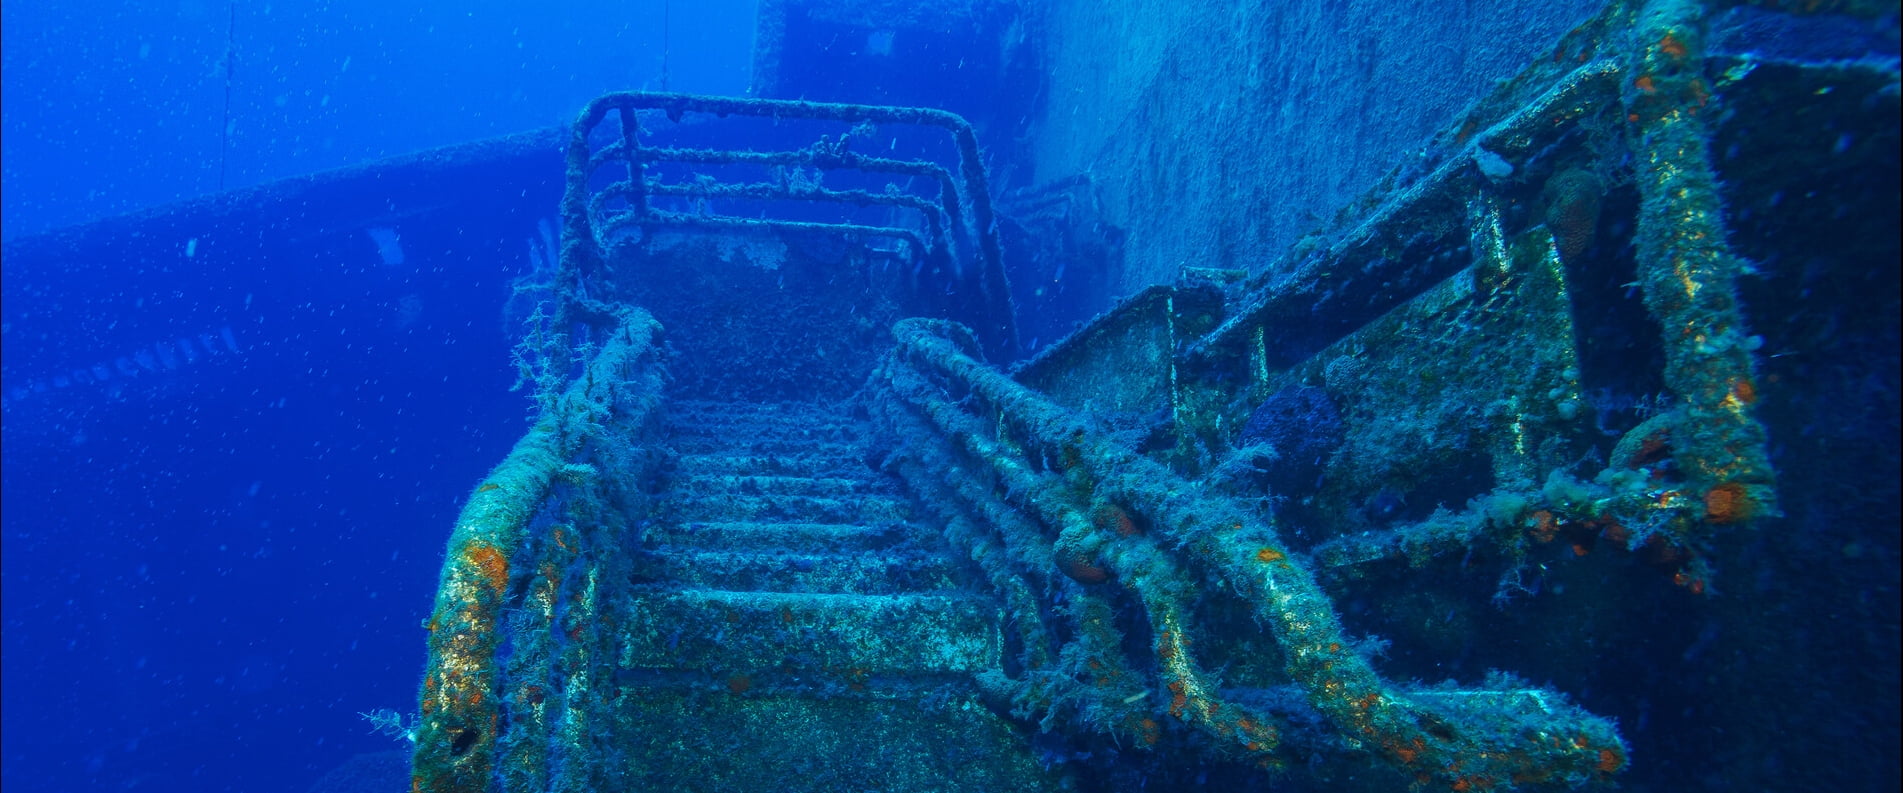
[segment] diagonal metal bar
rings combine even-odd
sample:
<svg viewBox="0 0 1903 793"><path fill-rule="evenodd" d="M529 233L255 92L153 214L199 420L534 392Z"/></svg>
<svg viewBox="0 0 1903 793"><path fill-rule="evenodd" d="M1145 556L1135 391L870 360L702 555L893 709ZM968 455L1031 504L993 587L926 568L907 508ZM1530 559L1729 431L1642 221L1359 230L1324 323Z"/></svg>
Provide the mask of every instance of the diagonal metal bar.
<svg viewBox="0 0 1903 793"><path fill-rule="evenodd" d="M1609 778L1626 767L1626 748L1611 723L1565 702L1561 695L1508 681L1465 690L1409 689L1384 681L1348 641L1332 603L1305 565L1290 554L1274 529L1228 499L1205 492L1161 464L1125 450L1100 435L1076 415L975 359L957 340L965 334L948 322L909 318L893 330L907 359L952 381L992 409L1029 446L1089 483L1096 497L1136 513L1207 575L1224 579L1241 594L1284 651L1288 673L1344 740L1382 757L1400 769L1467 790L1548 781L1576 785ZM1127 558L1140 547L1099 540L1093 551L1105 566L1138 571L1148 560ZM1123 582L1147 602L1162 602L1168 592L1144 595L1144 589L1160 586L1162 580L1135 575ZM1019 465L996 449L985 451L985 463L1004 470ZM1170 636L1159 632L1159 657Z"/></svg>

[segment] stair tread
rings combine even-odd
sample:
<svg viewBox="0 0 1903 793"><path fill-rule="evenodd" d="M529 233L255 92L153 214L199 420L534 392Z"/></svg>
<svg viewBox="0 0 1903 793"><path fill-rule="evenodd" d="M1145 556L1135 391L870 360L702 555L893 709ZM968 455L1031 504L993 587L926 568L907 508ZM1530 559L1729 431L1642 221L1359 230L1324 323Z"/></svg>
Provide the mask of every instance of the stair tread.
<svg viewBox="0 0 1903 793"><path fill-rule="evenodd" d="M658 518L646 527L618 623L614 678L630 717L642 725L628 770L641 789L714 791L906 789L943 791L1050 790L1056 787L1010 723L983 706L972 676L1004 662L1003 616L995 599L958 588L957 563L931 529L910 522L911 504L887 476L869 467L862 431L839 406L804 403L762 404L689 401L670 407L674 465Z"/></svg>
<svg viewBox="0 0 1903 793"><path fill-rule="evenodd" d="M637 574L639 581L668 582L680 588L822 594L826 593L885 594L955 590L953 564L942 554L908 552L895 554L842 553L787 550L738 550L667 547L648 552Z"/></svg>
<svg viewBox="0 0 1903 793"><path fill-rule="evenodd" d="M903 521L910 515L910 503L899 497L871 494L839 498L788 494L733 494L683 495L677 493L663 500L664 513L681 522L714 521L741 521L766 519L809 522L870 522Z"/></svg>
<svg viewBox="0 0 1903 793"><path fill-rule="evenodd" d="M925 696L958 696L975 693L976 683L972 676L964 672L932 673L917 672L901 675L874 675L849 669L832 670L769 669L744 672L724 670L639 669L616 667L616 684L624 690L640 691L644 694L665 692L744 695L747 701L767 699L806 700L821 702L842 698L916 701ZM744 680L735 680L736 675L744 676Z"/></svg>
<svg viewBox="0 0 1903 793"><path fill-rule="evenodd" d="M630 789L733 793L769 790L809 791L892 790L973 793L1055 791L1069 787L1060 783L1061 771L1046 770L1009 722L989 710L970 692L898 699L802 696L744 685L745 678L728 677L711 690L635 687L627 701L639 704L641 729L632 732L625 770Z"/></svg>
<svg viewBox="0 0 1903 793"><path fill-rule="evenodd" d="M752 437L762 436L795 439L857 439L864 433L860 426L833 416L795 416L791 417L769 416L689 416L671 415L666 422L668 429L679 434L726 437L737 431Z"/></svg>
<svg viewBox="0 0 1903 793"><path fill-rule="evenodd" d="M659 524L649 529L645 539L651 544L710 548L775 547L796 548L812 551L826 550L845 551L887 551L912 543L925 535L923 530L901 522L871 524L855 522L753 521L691 521Z"/></svg>
<svg viewBox="0 0 1903 793"><path fill-rule="evenodd" d="M886 493L851 493L837 497L795 493L783 493L763 492L756 493L738 492L718 492L700 493L675 490L663 496L666 503L680 504L711 501L769 502L795 504L815 502L859 504L863 503L896 504L907 503L902 496Z"/></svg>
<svg viewBox="0 0 1903 793"><path fill-rule="evenodd" d="M881 609L918 606L935 607L991 607L992 602L985 596L963 591L943 592L916 592L885 594L827 593L784 593L760 591L737 591L697 588L644 591L637 596L648 599L660 598L684 602L699 602L725 604L743 608L766 608L775 609L785 606L819 609L851 609L856 608Z"/></svg>
<svg viewBox="0 0 1903 793"><path fill-rule="evenodd" d="M674 399L669 403L677 409L722 412L782 412L803 411L822 412L836 415L843 412L840 407L832 403L808 401L787 401L765 402L693 399Z"/></svg>
<svg viewBox="0 0 1903 793"><path fill-rule="evenodd" d="M828 417L683 416L676 415L668 417L667 424L673 432L712 435L724 435L735 430L742 430L751 435L767 435L792 438L810 437L855 438L861 434L860 428L851 423Z"/></svg>
<svg viewBox="0 0 1903 793"><path fill-rule="evenodd" d="M674 462L677 475L805 475L809 476L871 474L860 453L849 454L731 454L719 453L679 454Z"/></svg>
<svg viewBox="0 0 1903 793"><path fill-rule="evenodd" d="M635 615L624 632L619 666L631 669L698 669L743 671L772 669L863 669L868 674L975 672L997 666L1001 644L996 604L971 594L817 594L685 589L636 592L629 613Z"/></svg>
<svg viewBox="0 0 1903 793"><path fill-rule="evenodd" d="M730 493L767 495L772 494L843 497L859 494L878 495L897 495L892 485L867 471L865 476L805 476L774 474L714 473L696 473L679 476L672 485L674 492L703 494Z"/></svg>
<svg viewBox="0 0 1903 793"><path fill-rule="evenodd" d="M763 456L785 456L802 455L859 458L863 453L863 445L834 439L753 437L733 438L730 434L725 436L701 435L674 435L670 444L676 452L686 454L724 453Z"/></svg>

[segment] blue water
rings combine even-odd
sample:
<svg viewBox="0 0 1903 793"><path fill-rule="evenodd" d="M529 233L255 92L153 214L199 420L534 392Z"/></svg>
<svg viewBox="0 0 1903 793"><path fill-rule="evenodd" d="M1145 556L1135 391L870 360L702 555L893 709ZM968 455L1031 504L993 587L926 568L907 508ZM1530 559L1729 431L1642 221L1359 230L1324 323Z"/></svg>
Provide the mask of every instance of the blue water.
<svg viewBox="0 0 1903 793"><path fill-rule="evenodd" d="M353 756L408 747L371 731L358 711L413 710L442 547L462 496L521 434L530 405L512 384L502 310L510 278L530 266L525 240L556 210L552 191L514 198L512 220L479 245L432 241L426 228L379 241L381 223L336 230L323 245L248 248L233 230L187 231L124 255L6 262L4 285L4 745L0 782L9 791L300 791ZM508 4L262 3L63 3L25 0L4 4L4 234L9 239L207 193L218 188L228 40L231 98L224 187L232 189L435 146L564 123L599 92L662 85L661 3L576 2L557 15ZM667 71L674 90L741 93L746 77L750 0L719 0L671 9Z"/></svg>
<svg viewBox="0 0 1903 793"><path fill-rule="evenodd" d="M402 790L409 744L361 714L414 711L444 547L463 499L523 434L532 408L509 361L526 303L511 286L545 262L561 184L561 129L597 94L631 88L742 96L751 79L755 0L514 3L10 0L0 7L0 233L8 247L0 285L0 534L0 785L6 792ZM1895 215L1895 126L1803 117L1790 126L1823 136L1797 142L1737 129L1714 150L1727 177L1754 187L1753 152L1818 166L1831 183L1814 191L1727 194L1737 250L1760 269L1740 286L1751 317L1784 516L1728 547L1710 598L1697 599L1605 552L1586 561L1643 585L1587 607L1558 598L1563 575L1529 580L1516 610L1483 613L1570 639L1557 651L1448 626L1448 647L1396 647L1383 666L1398 679L1483 674L1478 645L1534 659L1529 675L1595 682L1567 693L1617 719L1635 752L1626 790L1720 790L1740 779L1801 791L1805 773L1890 786L1897 775L1897 320L1896 231L1866 217ZM1080 174L1036 174L1035 114L1059 102L1005 57L963 57L961 30L911 40L810 19L780 86L790 94L945 107L973 117L1002 207L1011 190ZM1113 301L1126 229L1038 224L1001 212L1025 347L1043 349ZM1801 60L1897 59L1897 14L1872 21L1744 8L1712 47ZM1155 196L1161 216L1197 222L1201 192L1245 197L1266 216L1314 211L1289 196L1263 196L1267 165L1223 163L1220 176L1199 172L1189 139L1129 145L1172 182ZM1262 403L1240 434L1299 441L1300 458L1267 477L1278 491L1311 488L1345 418L1312 388ZM1608 361L1649 377L1661 365L1624 358L1654 324L1622 279L1577 288L1614 309L1580 321ZM1043 735L1036 751L1135 789L1216 789L1205 769L1129 761ZM430 172L418 179L415 152L511 135L517 149L481 174ZM1663 404L1659 384L1589 391L1596 431L1610 438ZM1345 601L1346 619L1455 622L1434 591ZM1383 488L1362 501L1356 519L1371 524L1422 517L1434 501ZM1272 27L1349 13L1332 4L1236 4ZM1376 36L1334 43L1401 61L1451 44ZM1578 8L1525 0L1526 26L1566 30ZM1359 147L1304 153L1345 186ZM1152 107L1122 121L1157 130L1172 103L1125 85ZM1356 102L1294 90L1272 104L1340 110ZM1847 151L1891 170L1850 175L1823 168ZM382 176L285 186L283 180L356 167ZM1412 108L1362 107L1357 115L1446 117L1427 100ZM1895 80L1840 112L1853 119L1895 97ZM1169 36L1134 25L1117 29L1135 53ZM1200 263L1245 266L1274 252L1222 250ZM1096 210L1079 196L1062 218L1095 224ZM1504 59L1510 43L1461 55L1472 64ZM804 146L797 123L754 122ZM891 57L882 74L864 68L867 53ZM1198 53L1157 58L1171 72ZM1238 80L1278 80L1237 65Z"/></svg>

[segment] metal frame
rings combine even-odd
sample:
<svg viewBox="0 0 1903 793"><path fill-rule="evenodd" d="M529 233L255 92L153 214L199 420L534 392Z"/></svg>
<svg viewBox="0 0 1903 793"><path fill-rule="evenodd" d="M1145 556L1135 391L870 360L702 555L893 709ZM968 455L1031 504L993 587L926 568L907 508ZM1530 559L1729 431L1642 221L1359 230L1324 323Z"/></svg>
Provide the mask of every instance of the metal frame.
<svg viewBox="0 0 1903 793"><path fill-rule="evenodd" d="M1013 309L985 173L975 132L964 118L944 110L642 92L608 93L590 103L575 123L567 154L568 169L564 208L564 256L576 241L591 242L589 257L597 262L608 242L633 229L681 228L714 231L749 230L815 232L906 240L916 260L948 257L964 280L979 290L981 316L961 317L980 329L988 353L1002 361L1015 358L1019 350ZM641 144L639 111L659 111L677 122L688 113L930 127L949 133L959 155L958 176L935 162L874 157L849 151L844 140L821 139L801 150L759 151L651 147ZM940 186L936 202L895 191L881 194L858 190L836 190L789 182L663 184L650 179L648 166L661 163L811 167L821 171L852 170L927 178ZM659 195L687 198L739 198L827 202L902 207L920 212L928 234L907 228L669 212L655 208L650 198ZM589 138L613 113L620 126L618 139L597 149ZM619 165L622 177L600 190L590 188L590 179L599 169Z"/></svg>

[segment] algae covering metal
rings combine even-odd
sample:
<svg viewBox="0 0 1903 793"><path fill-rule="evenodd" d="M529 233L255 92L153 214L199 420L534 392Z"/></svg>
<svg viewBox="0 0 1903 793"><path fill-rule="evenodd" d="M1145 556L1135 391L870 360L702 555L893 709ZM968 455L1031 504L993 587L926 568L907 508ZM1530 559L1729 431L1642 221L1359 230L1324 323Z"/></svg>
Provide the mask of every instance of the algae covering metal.
<svg viewBox="0 0 1903 793"><path fill-rule="evenodd" d="M717 232L727 260L735 247L745 247L755 266L777 268L771 248L794 240L820 238L835 248L843 241L866 244L869 253L878 254L906 289L885 297L902 299L908 312L955 317L977 328L993 356L1015 358L1019 345L1010 286L1004 269L988 181L974 130L963 117L938 109L633 92L604 95L591 102L576 122L568 148L565 227L600 252L577 251L577 277L608 277L599 264L629 248L653 249L655 235L668 231ZM683 119L708 117L767 122L754 128L763 139L783 125L811 122L820 129L800 147L776 149L757 139L750 148L724 148L719 138L677 141L673 146L654 146L642 140L658 127L679 131ZM905 132L938 133L935 143L950 146L949 165L927 157L901 157L861 153L853 146L896 149ZM819 219L786 209L790 203L883 210L884 216L866 220L865 213ZM858 188L836 188L825 180L873 174L892 181L861 181Z"/></svg>
<svg viewBox="0 0 1903 793"><path fill-rule="evenodd" d="M1628 770L1628 745L1608 720L1555 707L1562 695L1491 675L1473 690L1392 687L1353 660L1423 676L1490 650L1489 668L1519 662L1569 680L1592 680L1595 655L1629 666L1654 642L1642 612L1664 600L1673 612L1699 610L1718 586L1750 586L1720 562L1760 543L1753 530L1782 516L1758 399L1766 346L1739 296L1759 271L1728 244L1727 194L1749 195L1770 209L1809 174L1773 166L1763 125L1805 132L1787 120L1740 116L1739 109L1836 102L1844 119L1896 106L1894 63L1792 65L1703 52L1711 7L1673 2L1618 4L1568 36L1548 58L1446 132L1453 157L1351 209L1341 230L1298 246L1276 267L1229 294L1215 327L1180 331L1165 287L1147 289L1015 371L1016 385L979 365L955 330L901 323L901 349L879 373L880 414L903 448L897 469L958 535L1020 615L1045 631L1023 639L1020 667L990 680L1018 714L1044 730L1284 768L1284 752L1309 759L1295 774L1338 789L1565 787L1615 781ZM1259 576L1210 524L1237 526L1262 563L1294 565L1321 583L1314 589ZM1407 711L1426 738L1360 721L1341 698ZM1572 759L1467 730L1551 736L1582 751ZM1313 677L1314 630L1354 659L1329 658L1330 676ZM976 467L990 484L934 483L931 471ZM1235 517L1175 524L1167 516L1197 503ZM1754 181L1721 182L1715 139L1737 175L1750 164ZM1876 214L1839 208L1832 224L1867 229ZM1526 713L1586 720L1604 733L1542 724ZM1385 759L1394 777L1357 771L1356 756ZM1571 648L1568 659L1537 658L1536 647ZM1894 158L1864 150L1873 163L1894 170ZM1261 603L1303 603L1279 616ZM1838 155L1863 145L1844 132ZM1498 722L1521 705L1519 727Z"/></svg>
<svg viewBox="0 0 1903 793"><path fill-rule="evenodd" d="M594 751L593 741L615 734L595 705L596 692L607 688L614 637L585 627L618 617L610 595L626 577L622 538L630 515L607 505L637 506L643 500L644 481L658 461L648 438L662 386L656 323L643 311L620 311L618 324L604 329L600 351L469 499L452 535L436 607L429 622L430 663L423 682L412 783L417 790L487 790L499 776L507 789L587 790L612 756Z"/></svg>
<svg viewBox="0 0 1903 793"><path fill-rule="evenodd" d="M990 337L1001 351L1013 350L1010 309L970 127L942 111L619 93L590 105L571 139L561 255L517 350L517 364L540 409L534 427L470 498L450 540L423 679L412 788L431 791L826 790L878 788L957 791L1060 789L1066 773L1043 768L1008 720L984 707L974 676L997 666L1003 644L995 602L967 586L935 536L867 462L847 397L868 375L887 327L903 311L981 311L992 294ZM790 152L642 147L636 110L672 117L692 112L760 116L769 130L791 119L856 123L851 131ZM871 124L914 124L949 133L962 178L939 164L853 155L847 138L872 136ZM828 202L914 213L881 224L711 213L712 201ZM835 169L925 177L939 200L818 186ZM774 182L671 181L652 166L663 160L709 167L769 167ZM604 145L596 127L612 112L621 123ZM625 179L601 184L603 166L625 168Z"/></svg>
<svg viewBox="0 0 1903 793"><path fill-rule="evenodd" d="M1762 427L1752 418L1756 345L1735 301L1742 260L1728 250L1697 105L1711 100L1699 78L1682 77L1672 106L1659 94L1659 57L1682 70L1699 6L1656 3L1642 8L1613 7L1596 22L1559 47L1587 60L1488 127L1467 119L1456 134L1466 149L1413 185L1395 190L1327 248L1296 251L1284 275L1263 279L1217 332L1194 344L1183 367L1186 388L1212 391L1231 401L1204 418L1230 444L1200 458L1199 471L1246 471L1239 484L1275 490L1279 514L1301 524L1321 556L1337 564L1472 544L1486 538L1510 559L1522 559L1518 528L1550 543L1560 526L1595 527L1619 545L1653 548L1668 576L1696 591L1708 583L1699 551L1747 516L1777 514ZM1603 324L1610 315L1652 325L1622 329L1628 371L1613 373L1603 342L1575 330L1575 315ZM1609 274L1620 276L1624 297L1573 294L1572 277L1602 285ZM1632 42L1635 64L1586 57L1608 40ZM1502 579L1503 592L1521 584L1517 564ZM1629 302L1634 289L1644 296L1642 315Z"/></svg>
<svg viewBox="0 0 1903 793"><path fill-rule="evenodd" d="M1872 209L1824 203L1803 167L1858 186L1857 162L1877 171L1874 207L1894 216L1895 128L1864 144L1802 143L1787 165L1767 155L1799 138L1805 113L1896 115L1894 65L1770 63L1708 50L1712 5L1665 0L1614 4L1439 135L1446 160L1393 180L1252 280L1191 268L1182 284L1146 289L1008 374L983 360L1004 338L943 319L899 318L895 345L874 363L862 339L787 366L837 396L841 380L869 373L864 391L793 417L691 406L671 438L679 459L656 465L649 399L602 396L659 394L650 334L601 335L585 380L547 397L541 425L475 495L453 539L433 633L416 775L419 790L606 790L648 787L756 788L875 742L889 751L897 786L1133 790L1170 785L1385 791L1610 788L1657 778L1646 748L1670 744L1656 723L1721 735L1729 761L1710 776L1748 784L1750 756L1827 751L1833 738L1711 716L1753 713L1746 690L1775 679L1778 697L1818 686L1792 658L1856 648L1804 639L1790 614L1753 612L1769 587L1751 565L1818 560L1816 549L1765 562L1791 503L1843 516L1858 503L1791 487L1844 491L1815 471L1773 472L1776 429L1834 476L1855 478L1804 427L1778 377L1843 377L1831 335L1764 309L1782 291L1838 289L1800 269L1757 286L1757 261L1800 256L1806 227L1868 233ZM597 218L639 227L643 246L707 257L761 243L744 224L626 213L615 220L570 191L560 317L650 328L644 315L587 298L663 294L628 278L634 249L599 236ZM1841 320L1864 338L1894 338L1894 299L1838 295L1874 309ZM648 186L632 146L593 156L580 134L570 176L624 156L637 205ZM846 759L800 785L875 785L877 763ZM921 251L957 225L942 205L941 224L846 235L900 237ZM724 231L723 241L657 244L650 222ZM1894 225L1854 245L1859 263L1896 259ZM1604 689L1656 679L1657 714ZM848 313L888 320L916 306L849 301ZM1748 651L1761 644L1797 670L1771 674ZM1702 664L1699 683L1656 671L1667 663ZM1828 591L1828 577L1785 574L1793 585ZM868 442L845 416L862 414L877 431ZM798 156L841 157L836 142Z"/></svg>
<svg viewBox="0 0 1903 793"><path fill-rule="evenodd" d="M1240 504L1120 446L1077 415L972 358L972 339L953 326L906 319L895 331L901 346L878 375L880 412L903 450L927 470L967 465L997 479L995 489L967 491L931 504L948 518L1024 511L1032 520L993 521L991 540L1003 553L974 555L996 578L1008 576L1013 561L1033 561L1020 575L1036 574L1045 547L1054 566L1077 588L1116 586L1139 603L1146 620L1148 653L1127 659L1133 645L1096 593L1071 593L1082 601L1055 662L992 677L989 684L1023 718L1114 734L1153 749L1163 743L1163 714L1205 736L1208 751L1276 770L1317 747L1291 745L1292 724L1325 723L1342 746L1382 757L1401 773L1456 786L1551 783L1575 786L1607 778L1625 765L1625 749L1611 724L1573 707L1559 694L1504 677L1479 687L1434 689L1388 683L1373 671L1368 658L1344 635L1332 602L1272 524ZM1273 638L1295 690L1225 691L1198 650L1207 633L1188 619L1191 601L1234 594ZM1047 601L1013 617L1023 624L1044 624L1055 607ZM911 483L929 495L929 479ZM976 407L964 411L955 393Z"/></svg>

